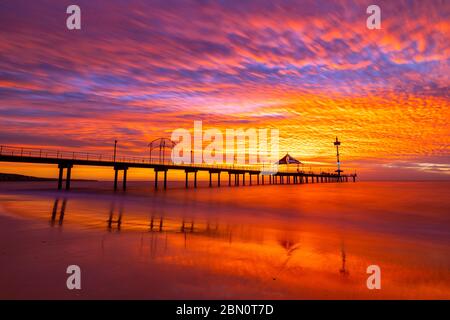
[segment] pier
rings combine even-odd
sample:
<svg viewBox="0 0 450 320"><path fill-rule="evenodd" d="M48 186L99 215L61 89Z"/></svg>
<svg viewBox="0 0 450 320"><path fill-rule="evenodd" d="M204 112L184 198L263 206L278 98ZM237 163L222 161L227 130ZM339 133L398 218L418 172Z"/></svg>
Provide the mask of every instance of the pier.
<svg viewBox="0 0 450 320"><path fill-rule="evenodd" d="M189 188L189 181L193 179L193 188L197 188L198 184L197 177L199 172L205 172L209 174L209 187L220 187L225 185L221 181L221 177L227 177L227 186L277 185L290 184L327 183L356 181L357 174L343 174L339 167L338 173L304 171L302 170L282 169L272 174L265 172L263 165L246 165L224 164L219 165L199 164L177 164L164 159L157 161L151 158L135 157L124 157L108 156L85 152L57 151L22 147L0 146L0 162L43 164L54 164L59 171L57 185L58 190L64 189L70 190L72 173L75 167L81 166L110 167L114 178L113 189L118 191L120 176L122 191L127 189L127 171L131 168L141 168L153 170L154 174L154 189L162 188L166 190L169 177L168 171L185 171L185 187ZM162 174L162 187L160 184Z"/></svg>

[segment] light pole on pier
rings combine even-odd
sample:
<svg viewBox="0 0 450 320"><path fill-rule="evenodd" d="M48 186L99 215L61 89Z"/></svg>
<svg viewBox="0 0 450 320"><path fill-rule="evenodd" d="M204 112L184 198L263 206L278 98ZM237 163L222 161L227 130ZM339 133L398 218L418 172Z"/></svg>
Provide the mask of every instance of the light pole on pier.
<svg viewBox="0 0 450 320"><path fill-rule="evenodd" d="M340 176L342 174L340 173L344 171L340 169L340 164L339 151L339 147L341 143L338 139L337 135L334 144L336 147L337 164L337 168L336 173L337 171L339 178Z"/></svg>
<svg viewBox="0 0 450 320"><path fill-rule="evenodd" d="M119 141L115 140L114 143L114 164L116 161L116 156L117 142Z"/></svg>

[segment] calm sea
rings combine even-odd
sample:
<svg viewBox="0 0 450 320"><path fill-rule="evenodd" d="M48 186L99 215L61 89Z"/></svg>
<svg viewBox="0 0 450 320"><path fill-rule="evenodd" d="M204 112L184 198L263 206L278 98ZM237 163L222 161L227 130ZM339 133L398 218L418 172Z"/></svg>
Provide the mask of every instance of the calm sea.
<svg viewBox="0 0 450 320"><path fill-rule="evenodd" d="M170 190L154 192L151 182L130 182L127 192L112 192L112 182L73 182L74 189L69 192L55 190L55 182L1 182L0 187L0 298L114 298L169 299L175 298L250 299L396 299L429 298L450 299L450 182L369 182L271 186L257 186L186 189L172 184ZM80 266L82 274L82 291L69 291L66 287L66 267L74 264ZM381 268L381 289L369 290L366 284L370 264Z"/></svg>

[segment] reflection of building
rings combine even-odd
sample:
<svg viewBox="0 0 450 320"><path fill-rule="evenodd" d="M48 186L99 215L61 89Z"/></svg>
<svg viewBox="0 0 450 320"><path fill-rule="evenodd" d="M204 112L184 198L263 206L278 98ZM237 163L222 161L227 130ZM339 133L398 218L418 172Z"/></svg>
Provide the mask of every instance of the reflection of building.
<svg viewBox="0 0 450 320"><path fill-rule="evenodd" d="M298 240L294 240L291 238L284 238L278 241L278 242L286 251L286 257L285 259L279 268L278 271L272 279L277 281L277 279L282 272L287 268L288 263L292 256L294 252L295 251L300 248L300 244Z"/></svg>
<svg viewBox="0 0 450 320"><path fill-rule="evenodd" d="M287 239L285 239L279 240L279 244L285 249L288 256L292 255L293 252L298 249L299 245L300 245L299 242L289 238Z"/></svg>

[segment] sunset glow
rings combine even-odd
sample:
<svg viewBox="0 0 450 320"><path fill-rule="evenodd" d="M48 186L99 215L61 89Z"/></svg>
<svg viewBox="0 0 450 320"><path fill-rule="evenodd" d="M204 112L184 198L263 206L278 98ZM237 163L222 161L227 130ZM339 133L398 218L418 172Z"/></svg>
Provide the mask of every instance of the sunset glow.
<svg viewBox="0 0 450 320"><path fill-rule="evenodd" d="M62 306L75 317L96 316L80 307L82 303L98 299L101 317L140 317L172 319L291 319L308 313L327 318L339 315L365 317L362 308L378 319L394 313L382 307L396 308L405 317L418 314L418 304L428 316L446 304L425 305L423 300L450 300L450 91L450 0L171 0L1 0L0 5L0 244L0 300L81 300L79 305ZM47 317L54 314L55 301L46 305L12 306L11 315L28 309ZM134 305L120 305L122 299Z"/></svg>
<svg viewBox="0 0 450 320"><path fill-rule="evenodd" d="M334 166L335 154L332 142L337 135L342 142L342 164L344 171L356 170L363 179L448 179L450 172L449 88L450 60L450 4L445 1L379 1L382 11L382 30L367 30L366 25L366 1L337 1L322 3L316 1L286 2L258 1L230 1L220 2L198 1L76 1L82 9L82 29L75 32L65 29L67 1L1 1L0 6L0 144L111 153L114 139L119 139L121 154L146 156L148 142L159 137L168 137L177 128L192 129L194 120L202 120L205 127L228 128L266 127L280 129L280 149L307 163ZM33 173L37 165L3 166L3 171ZM93 172L84 175L78 170L77 175L93 178ZM96 177L108 177L97 172ZM48 175L57 173L49 169Z"/></svg>

